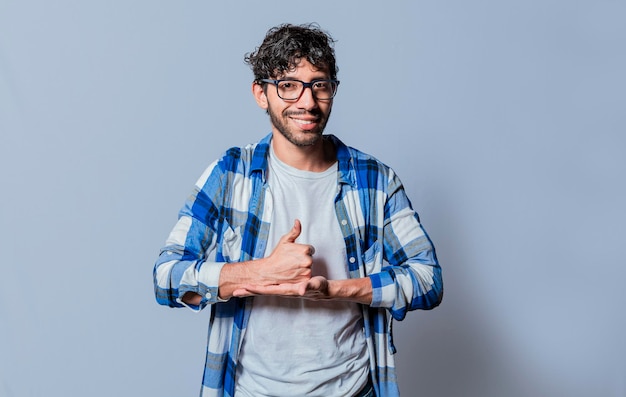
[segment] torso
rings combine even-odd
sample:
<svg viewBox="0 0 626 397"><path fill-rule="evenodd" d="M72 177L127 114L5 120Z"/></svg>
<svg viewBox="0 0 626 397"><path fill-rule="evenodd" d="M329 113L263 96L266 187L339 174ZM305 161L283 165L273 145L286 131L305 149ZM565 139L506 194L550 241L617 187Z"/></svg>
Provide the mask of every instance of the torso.
<svg viewBox="0 0 626 397"><path fill-rule="evenodd" d="M259 296L254 298L253 306L240 352L236 380L236 396L343 396L355 394L366 382L369 372L369 359L364 335L361 308L358 304L350 302L316 301L294 298ZM315 249L313 275L322 275L330 279L344 279L348 277L345 246L335 213L334 202L337 192L336 165L322 172L301 171L282 163L272 154L269 160L268 183L275 205L267 247L274 247L282 235L290 230L295 219L301 219L302 232L297 242L314 245Z"/></svg>

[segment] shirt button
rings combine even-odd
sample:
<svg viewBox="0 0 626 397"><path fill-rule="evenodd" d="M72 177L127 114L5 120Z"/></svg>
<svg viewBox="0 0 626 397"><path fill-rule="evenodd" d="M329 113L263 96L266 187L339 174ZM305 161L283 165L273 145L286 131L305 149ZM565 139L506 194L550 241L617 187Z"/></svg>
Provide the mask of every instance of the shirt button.
<svg viewBox="0 0 626 397"><path fill-rule="evenodd" d="M346 219L343 219L341 222L341 224L345 226L346 224L347 226L347 222L348 223Z"/></svg>
<svg viewBox="0 0 626 397"><path fill-rule="evenodd" d="M356 261L357 260L353 257L350 257L349 260L350 263L355 263Z"/></svg>
<svg viewBox="0 0 626 397"><path fill-rule="evenodd" d="M205 296L207 299L211 299L212 295L210 292L207 292Z"/></svg>

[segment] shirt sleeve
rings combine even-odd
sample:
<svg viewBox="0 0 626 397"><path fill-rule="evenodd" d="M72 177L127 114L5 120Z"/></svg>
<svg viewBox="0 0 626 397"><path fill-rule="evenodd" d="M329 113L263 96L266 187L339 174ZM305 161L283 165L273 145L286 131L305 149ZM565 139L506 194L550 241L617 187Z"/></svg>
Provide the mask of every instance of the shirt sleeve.
<svg viewBox="0 0 626 397"><path fill-rule="evenodd" d="M222 179L220 171L215 162L208 168L197 182L193 193L186 201L179 214L178 220L168 237L164 246L161 250L154 267L153 276L156 300L160 304L172 307L181 307L186 306L193 310L200 310L210 304L222 301L218 297L218 287L220 272L226 261L215 261L216 253L217 231L223 199L224 189L220 188ZM183 304L182 298L186 292L193 292L198 294L203 298L198 306Z"/></svg>
<svg viewBox="0 0 626 397"><path fill-rule="evenodd" d="M438 306L442 300L443 288L441 269L436 256L435 249L430 239L420 222L418 215L412 208L409 200L398 178L393 174L388 189L389 194L385 203L385 218L382 242L383 265L380 272L369 275L373 289L373 300L371 306L388 308L395 320L402 320L408 311L419 309L427 310Z"/></svg>

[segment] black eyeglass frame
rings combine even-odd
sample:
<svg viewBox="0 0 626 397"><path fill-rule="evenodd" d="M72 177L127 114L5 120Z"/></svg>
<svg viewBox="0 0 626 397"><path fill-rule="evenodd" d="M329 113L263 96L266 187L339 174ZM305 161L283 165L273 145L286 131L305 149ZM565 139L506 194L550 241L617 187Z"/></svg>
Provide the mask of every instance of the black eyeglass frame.
<svg viewBox="0 0 626 397"><path fill-rule="evenodd" d="M261 79L257 81L260 83L267 83L275 85L278 97L285 101L297 101L301 97L304 92L305 88L310 88L313 96L317 100L330 100L334 98L337 92L340 81L333 79L315 79L309 82L305 82L300 80L294 79L281 79L277 80L273 79ZM298 82L303 85L302 90L296 98L286 99L280 95L278 85L282 82ZM313 89L313 85L320 82L329 82L335 84L335 88L330 98L318 99Z"/></svg>

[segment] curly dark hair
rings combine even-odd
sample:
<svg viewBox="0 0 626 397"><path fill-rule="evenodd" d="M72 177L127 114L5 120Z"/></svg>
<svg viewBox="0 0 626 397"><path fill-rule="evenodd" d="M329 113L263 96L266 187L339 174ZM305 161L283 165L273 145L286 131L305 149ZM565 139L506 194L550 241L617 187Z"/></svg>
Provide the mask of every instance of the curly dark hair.
<svg viewBox="0 0 626 397"><path fill-rule="evenodd" d="M260 81L261 79L274 78L290 70L294 70L301 59L305 59L317 68L328 70L331 79L336 79L338 71L333 47L335 40L315 23L301 25L283 24L272 28L268 31L262 44L255 51L246 54L244 60L251 67L254 74L255 81Z"/></svg>

